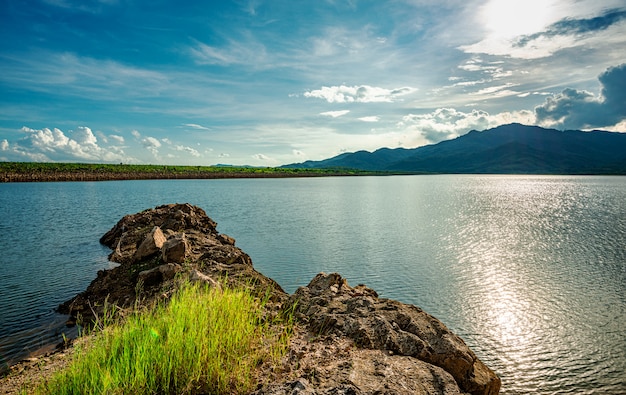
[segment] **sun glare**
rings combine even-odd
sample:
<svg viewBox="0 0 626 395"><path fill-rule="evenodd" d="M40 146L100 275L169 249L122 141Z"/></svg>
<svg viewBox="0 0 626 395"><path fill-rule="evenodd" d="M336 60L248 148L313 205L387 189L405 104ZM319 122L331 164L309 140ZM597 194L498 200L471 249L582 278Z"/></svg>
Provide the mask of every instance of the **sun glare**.
<svg viewBox="0 0 626 395"><path fill-rule="evenodd" d="M549 17L548 14L549 2L542 0L491 0L485 7L483 11L484 22L487 29L495 36L499 38L510 38L539 31L547 25Z"/></svg>

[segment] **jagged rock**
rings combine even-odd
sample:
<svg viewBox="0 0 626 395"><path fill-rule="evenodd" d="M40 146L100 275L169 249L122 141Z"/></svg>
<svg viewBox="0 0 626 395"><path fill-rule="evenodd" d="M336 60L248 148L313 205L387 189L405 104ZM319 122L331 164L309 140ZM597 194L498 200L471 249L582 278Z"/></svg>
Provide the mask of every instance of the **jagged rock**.
<svg viewBox="0 0 626 395"><path fill-rule="evenodd" d="M216 229L217 224L200 208L189 204L170 204L125 216L99 240L113 250L108 259L121 265L110 270L101 271L85 291L60 305L57 310L62 313L70 315L68 323L74 321L79 315L85 321L102 312L105 301L123 308L134 306L138 300L147 303L176 287L175 278L164 271L166 263L176 264L185 262L185 270L198 270L214 279L224 279L231 285L257 286L260 292L271 290L270 305L278 309L282 301L288 296L277 283L254 270L250 257L234 245L234 239L225 235L221 235ZM160 228L167 240L161 248L161 253L145 255L137 252L145 241L158 232L155 227ZM175 265L176 270L183 270L179 265ZM142 294L138 295L138 289Z"/></svg>
<svg viewBox="0 0 626 395"><path fill-rule="evenodd" d="M302 394L310 395L351 394L359 395L372 394L428 394L457 395L462 393L453 377L443 369L411 357L391 354L383 350L371 350L358 347L348 338L341 336L332 336L321 339L313 340L304 332L298 332L293 335L290 347L290 355L284 365L288 375L295 378L282 382L275 380L256 391L253 395L281 395Z"/></svg>
<svg viewBox="0 0 626 395"><path fill-rule="evenodd" d="M189 248L184 232L171 238L166 241L162 248L162 260L167 263L184 263Z"/></svg>
<svg viewBox="0 0 626 395"><path fill-rule="evenodd" d="M442 368L452 375L463 391L473 394L498 394L500 387L500 379L485 366L467 346L462 339L453 333L441 322L417 307L392 300L378 298L374 291L362 285L352 288L338 273L329 274L319 273L308 286L299 288L291 298L295 304L298 317L306 322L311 332L323 335L345 336L353 340L356 345L363 348L390 351L395 355L409 356Z"/></svg>
<svg viewBox="0 0 626 395"><path fill-rule="evenodd" d="M101 242L113 249L109 259L121 265L110 270L98 272L98 276L85 291L59 307L60 312L86 318L99 312L105 301L123 307L134 306L138 303L150 303L175 291L178 279L187 276L190 280L207 282L214 287L222 287L222 283L246 287L267 299L263 313L270 316L289 309L295 312L296 324L287 355L278 368L274 366L261 367L256 395L405 394L459 394L463 393L493 395L499 393L500 379L476 357L463 341L442 323L417 307L378 297L377 293L364 285L352 287L338 274L319 274L305 287L301 287L292 295L287 295L275 281L254 270L251 258L236 246L233 238L218 233L214 222L199 208L185 203L161 206L122 218L114 227L101 238ZM162 236L167 239L159 248Z"/></svg>
<svg viewBox="0 0 626 395"><path fill-rule="evenodd" d="M166 238L162 231L160 227L154 226L152 230L146 237L140 245L134 254L133 259L137 261L145 258L157 253L161 251L161 249L166 241Z"/></svg>
<svg viewBox="0 0 626 395"><path fill-rule="evenodd" d="M216 229L217 223L210 219L201 208L187 204L168 204L123 217L115 226L101 237L100 242L105 245L115 250L108 259L120 263L131 260L137 248L145 238L148 232L152 230L154 226L158 226L166 234L171 231L170 235L188 230L215 238L219 235Z"/></svg>

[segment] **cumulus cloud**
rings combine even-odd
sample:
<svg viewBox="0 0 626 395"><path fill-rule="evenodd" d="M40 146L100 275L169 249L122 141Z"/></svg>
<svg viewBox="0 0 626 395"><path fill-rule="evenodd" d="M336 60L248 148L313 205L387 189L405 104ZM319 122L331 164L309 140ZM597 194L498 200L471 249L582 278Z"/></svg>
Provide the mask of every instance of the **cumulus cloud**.
<svg viewBox="0 0 626 395"><path fill-rule="evenodd" d="M410 114L403 117L402 121L397 124L399 128L404 130L409 134L417 135L423 137L427 143L435 143L456 137L473 129L482 130L498 126L504 124L515 122L530 124L534 123L534 115L531 111L511 112L507 112L491 115L485 111L475 110L468 112L464 112L451 108L440 108L430 113L422 114Z"/></svg>
<svg viewBox="0 0 626 395"><path fill-rule="evenodd" d="M336 118L347 114L351 111L349 110L341 110L337 111L329 111L320 113L319 115L333 117L331 118Z"/></svg>
<svg viewBox="0 0 626 395"><path fill-rule="evenodd" d="M116 147L102 147L94 133L90 128L81 126L74 130L66 133L57 128L32 129L27 127L21 129L25 136L17 142L9 143L6 139L0 144L0 148L15 160L24 159L36 161L100 161L107 162L123 160L128 160L123 151Z"/></svg>
<svg viewBox="0 0 626 395"><path fill-rule="evenodd" d="M201 156L199 152L195 149L190 147L180 145L176 145L175 148L178 152L179 151L185 152L195 157L199 157Z"/></svg>
<svg viewBox="0 0 626 395"><path fill-rule="evenodd" d="M109 135L108 137L112 140L116 142L118 144L124 144L125 140L123 136L115 135Z"/></svg>
<svg viewBox="0 0 626 395"><path fill-rule="evenodd" d="M325 86L320 89L305 92L304 96L308 98L316 98L325 100L330 103L351 103L355 102L360 103L389 102L400 101L400 97L417 91L415 88L405 87L394 89L389 89L378 87L373 87L368 85L352 86L340 85L342 86L333 86L327 87Z"/></svg>
<svg viewBox="0 0 626 395"><path fill-rule="evenodd" d="M556 95L548 97L543 104L535 108L536 120L544 126L559 127L569 129L583 129L597 127L610 127L626 119L626 63L621 65L609 68L598 77L601 87L599 97L588 91L568 88Z"/></svg>
<svg viewBox="0 0 626 395"><path fill-rule="evenodd" d="M97 147L97 139L90 128L81 126L77 128L77 130L73 132L72 137L78 144L84 147L88 147L95 148Z"/></svg>
<svg viewBox="0 0 626 395"><path fill-rule="evenodd" d="M142 145L155 156L159 155L158 154L158 150L161 146L161 143L156 138L152 137L146 137L141 140Z"/></svg>

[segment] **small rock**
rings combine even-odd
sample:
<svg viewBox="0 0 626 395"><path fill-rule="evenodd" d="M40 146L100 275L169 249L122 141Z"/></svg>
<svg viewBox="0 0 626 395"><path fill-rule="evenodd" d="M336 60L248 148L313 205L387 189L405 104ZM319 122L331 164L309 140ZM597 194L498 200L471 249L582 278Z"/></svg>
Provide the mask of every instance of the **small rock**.
<svg viewBox="0 0 626 395"><path fill-rule="evenodd" d="M154 226L152 230L146 237L141 244L137 250L134 255L134 259L138 261L157 253L160 251L166 241L164 234L158 226Z"/></svg>
<svg viewBox="0 0 626 395"><path fill-rule="evenodd" d="M182 263L184 262L189 248L184 233L176 235L165 242L162 249L162 260L167 263Z"/></svg>

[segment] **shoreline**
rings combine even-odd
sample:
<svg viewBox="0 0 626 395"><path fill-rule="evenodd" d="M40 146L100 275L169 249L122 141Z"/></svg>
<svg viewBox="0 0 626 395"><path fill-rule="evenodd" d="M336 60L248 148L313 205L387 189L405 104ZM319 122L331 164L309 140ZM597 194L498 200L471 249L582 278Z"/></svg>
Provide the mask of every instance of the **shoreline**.
<svg viewBox="0 0 626 395"><path fill-rule="evenodd" d="M214 172L210 173L196 172L174 173L103 173L77 172L59 172L57 173L27 174L17 173L4 173L0 179L5 183L38 182L69 182L92 181L113 181L136 180L157 180L180 179L234 179L245 178L249 179L254 178L289 178L312 177L351 176L363 175L364 174L336 173L327 173L323 174L307 173L273 173L269 174L257 173L259 174L240 172Z"/></svg>
<svg viewBox="0 0 626 395"><path fill-rule="evenodd" d="M176 166L154 165L104 164L63 163L17 162L0 162L0 183L21 182L94 181L179 179L220 179L243 178L288 178L311 177L350 176L375 175L393 175L398 173L375 171L365 171L339 168L335 169L303 169L277 168L269 167L265 168L240 166Z"/></svg>

